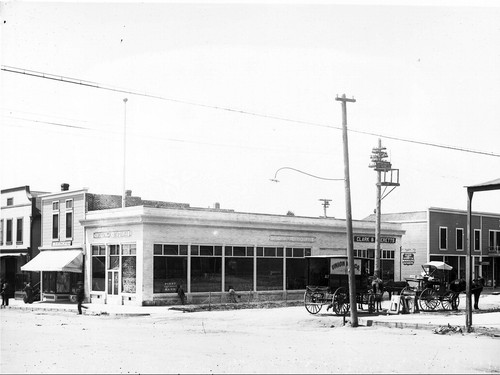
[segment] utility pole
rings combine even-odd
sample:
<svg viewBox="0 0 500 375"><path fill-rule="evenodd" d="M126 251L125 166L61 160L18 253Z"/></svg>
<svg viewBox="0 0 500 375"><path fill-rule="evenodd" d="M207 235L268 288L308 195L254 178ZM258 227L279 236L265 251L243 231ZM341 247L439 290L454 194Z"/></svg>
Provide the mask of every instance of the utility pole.
<svg viewBox="0 0 500 375"><path fill-rule="evenodd" d="M346 223L347 228L347 247L348 269L349 298L350 306L351 327L358 327L358 321L356 295L356 289L354 263L353 234L352 224L351 201L350 189L349 166L348 140L347 129L347 115L346 102L356 102L355 98L347 99L344 93L340 99L337 95L336 100L341 102L342 110L343 147L344 155L344 166L345 188Z"/></svg>
<svg viewBox="0 0 500 375"><path fill-rule="evenodd" d="M392 169L392 164L385 159L388 157L385 146L383 148L380 137L378 140L378 147L373 148L372 151L370 168L374 168L377 173L376 194L376 208L375 212L376 216L375 225L375 239L376 245L374 257L374 268L373 277L382 278L381 271L381 211L381 201L383 198L381 192L381 186L393 186L393 190L397 186L399 186L399 170L395 169ZM389 181L387 178L387 172L390 172L389 177ZM384 172L384 179L382 182L382 172Z"/></svg>
<svg viewBox="0 0 500 375"><path fill-rule="evenodd" d="M327 211L326 211L330 204L329 202L331 202L331 199L320 199L318 200L324 202L322 203L324 210L324 216L326 219L327 215Z"/></svg>
<svg viewBox="0 0 500 375"><path fill-rule="evenodd" d="M122 204L122 208L126 208L126 104L128 100L129 99L125 98L123 99L124 105L124 123L123 144L123 187Z"/></svg>

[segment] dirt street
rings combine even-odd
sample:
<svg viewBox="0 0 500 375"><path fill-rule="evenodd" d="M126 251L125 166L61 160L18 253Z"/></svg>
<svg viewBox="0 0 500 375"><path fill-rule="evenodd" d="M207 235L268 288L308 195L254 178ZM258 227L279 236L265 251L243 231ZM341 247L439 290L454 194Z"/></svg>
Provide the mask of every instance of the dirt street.
<svg viewBox="0 0 500 375"><path fill-rule="evenodd" d="M341 319L325 314L309 315L302 306L271 309L219 311L188 313L170 310L150 316L121 318L101 316L78 315L70 313L33 312L10 309L1 311L1 373L269 373L485 373L500 372L500 339L473 334L460 334L438 335L426 330L395 329L379 327L343 327Z"/></svg>

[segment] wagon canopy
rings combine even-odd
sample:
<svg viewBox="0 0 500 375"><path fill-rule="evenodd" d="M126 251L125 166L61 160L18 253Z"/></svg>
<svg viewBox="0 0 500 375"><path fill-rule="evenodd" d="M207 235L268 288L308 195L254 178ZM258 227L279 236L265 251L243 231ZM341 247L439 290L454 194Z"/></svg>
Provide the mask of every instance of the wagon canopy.
<svg viewBox="0 0 500 375"><path fill-rule="evenodd" d="M431 261L426 263L422 266L423 268L427 267L431 268L433 267L439 270L444 270L448 271L453 269L453 267L449 265L444 262L440 261Z"/></svg>

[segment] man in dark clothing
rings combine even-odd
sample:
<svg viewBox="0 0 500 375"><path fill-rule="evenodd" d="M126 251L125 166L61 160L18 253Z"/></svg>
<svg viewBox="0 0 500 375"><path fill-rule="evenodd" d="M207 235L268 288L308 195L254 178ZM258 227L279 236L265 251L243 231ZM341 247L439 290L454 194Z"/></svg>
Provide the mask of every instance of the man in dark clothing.
<svg viewBox="0 0 500 375"><path fill-rule="evenodd" d="M6 308L9 304L10 290L9 284L6 282L2 282L1 287L2 304L2 308Z"/></svg>
<svg viewBox="0 0 500 375"><path fill-rule="evenodd" d="M31 286L30 282L27 282L23 290L25 292L24 301L25 303L29 303L29 304L33 303L33 289Z"/></svg>
<svg viewBox="0 0 500 375"><path fill-rule="evenodd" d="M473 280L471 291L474 297L474 309L479 309L478 304L480 295L483 289L485 283L483 278L479 276L479 278Z"/></svg>
<svg viewBox="0 0 500 375"><path fill-rule="evenodd" d="M182 304L184 305L185 303L185 293L181 285L179 284L177 284L177 288L176 291L180 299Z"/></svg>
<svg viewBox="0 0 500 375"><path fill-rule="evenodd" d="M81 315L82 313L82 308L88 309L87 308L87 307L82 305L83 302L85 297L83 282L78 282L77 295L78 310L78 314Z"/></svg>

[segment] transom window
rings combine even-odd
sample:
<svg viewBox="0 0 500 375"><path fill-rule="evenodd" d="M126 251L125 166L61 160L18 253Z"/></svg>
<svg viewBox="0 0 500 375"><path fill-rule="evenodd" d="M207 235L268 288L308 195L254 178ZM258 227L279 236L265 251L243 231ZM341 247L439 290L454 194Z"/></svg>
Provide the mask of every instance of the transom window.
<svg viewBox="0 0 500 375"><path fill-rule="evenodd" d="M14 202L13 198L7 198L7 206L11 206L15 203Z"/></svg>

